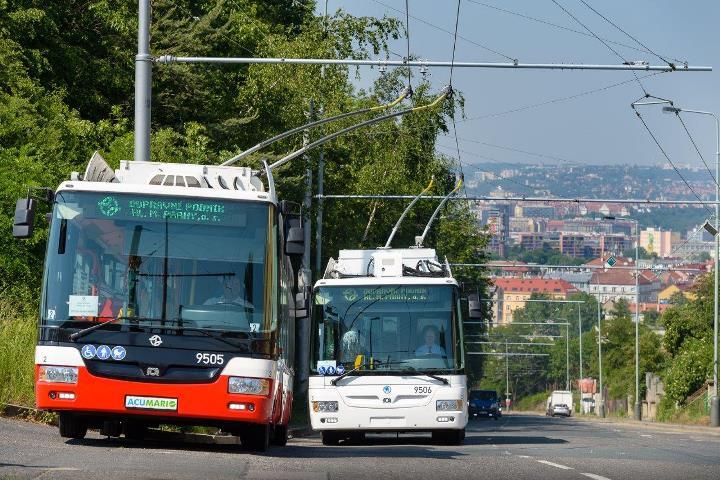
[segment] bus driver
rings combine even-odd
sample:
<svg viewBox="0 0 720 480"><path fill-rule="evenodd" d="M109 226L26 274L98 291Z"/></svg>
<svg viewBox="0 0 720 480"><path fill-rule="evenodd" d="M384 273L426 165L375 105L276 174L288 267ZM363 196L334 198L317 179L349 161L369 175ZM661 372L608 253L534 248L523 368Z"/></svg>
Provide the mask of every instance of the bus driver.
<svg viewBox="0 0 720 480"><path fill-rule="evenodd" d="M423 332L424 344L417 348L415 352L415 355L420 357L426 355L436 355L445 356L446 354L444 349L438 345L437 340L438 336L438 329L433 325L428 325L423 328Z"/></svg>

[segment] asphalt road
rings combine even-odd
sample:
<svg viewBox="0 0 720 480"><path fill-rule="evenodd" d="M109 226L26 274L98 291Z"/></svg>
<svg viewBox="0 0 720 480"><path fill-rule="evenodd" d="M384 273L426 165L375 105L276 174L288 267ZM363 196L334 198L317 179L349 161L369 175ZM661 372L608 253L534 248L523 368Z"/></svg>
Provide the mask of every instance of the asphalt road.
<svg viewBox="0 0 720 480"><path fill-rule="evenodd" d="M123 480L130 479L235 479L240 478L273 479L397 478L447 480L456 478L471 479L624 479L720 479L720 436L679 430L526 415L507 415L498 421L484 420L470 422L465 445L457 447L435 446L424 436L373 436L364 445L323 446L317 435L291 440L285 448L275 447L265 454L249 454L234 446L208 446L151 442L132 442L121 439L106 439L93 432L83 441L61 439L55 428L11 419L0 419L0 478Z"/></svg>

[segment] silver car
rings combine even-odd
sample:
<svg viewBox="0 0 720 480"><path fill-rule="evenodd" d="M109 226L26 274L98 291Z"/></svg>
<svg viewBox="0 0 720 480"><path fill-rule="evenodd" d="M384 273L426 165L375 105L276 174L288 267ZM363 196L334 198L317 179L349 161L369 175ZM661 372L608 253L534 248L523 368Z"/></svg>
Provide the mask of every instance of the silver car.
<svg viewBox="0 0 720 480"><path fill-rule="evenodd" d="M551 415L554 416L559 415L569 417L571 416L571 411L567 404L556 404L551 407Z"/></svg>

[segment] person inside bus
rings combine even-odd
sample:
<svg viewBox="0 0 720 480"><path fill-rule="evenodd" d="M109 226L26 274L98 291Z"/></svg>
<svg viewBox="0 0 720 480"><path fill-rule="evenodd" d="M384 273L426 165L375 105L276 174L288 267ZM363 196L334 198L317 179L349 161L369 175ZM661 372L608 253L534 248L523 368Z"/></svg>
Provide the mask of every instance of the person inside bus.
<svg viewBox="0 0 720 480"><path fill-rule="evenodd" d="M415 354L416 356L421 357L427 355L436 355L445 356L445 350L437 343L437 339L439 336L437 327L433 325L428 325L423 328L423 335L424 343L416 349Z"/></svg>
<svg viewBox="0 0 720 480"><path fill-rule="evenodd" d="M250 302L246 300L246 291L245 286L238 274L232 274L228 276L223 276L220 284L223 288L222 292L219 296L211 297L204 302L204 305L209 305L226 304L231 303L250 309L254 308Z"/></svg>

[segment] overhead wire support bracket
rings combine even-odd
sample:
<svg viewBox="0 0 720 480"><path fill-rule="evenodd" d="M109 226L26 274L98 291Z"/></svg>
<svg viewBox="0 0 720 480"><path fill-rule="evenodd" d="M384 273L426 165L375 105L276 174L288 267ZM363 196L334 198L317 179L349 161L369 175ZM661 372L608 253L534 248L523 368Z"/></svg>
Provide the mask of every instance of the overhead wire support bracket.
<svg viewBox="0 0 720 480"><path fill-rule="evenodd" d="M618 64L534 63L521 63L516 60L509 62L466 62L436 61L353 59L293 58L257 57L191 57L163 55L154 59L158 64L181 63L250 64L336 65L366 66L411 67L421 68L426 67L463 68L537 69L562 70L607 70L628 71L705 72L712 71L712 67L708 66L675 65L673 69L670 65Z"/></svg>
<svg viewBox="0 0 720 480"><path fill-rule="evenodd" d="M408 85L396 99L391 102L385 104L352 111L310 122L295 128L286 131L263 141L222 163L221 166L226 166L231 165L255 152L281 140L305 130L350 117L393 108L405 99L411 97L413 93L412 89Z"/></svg>

